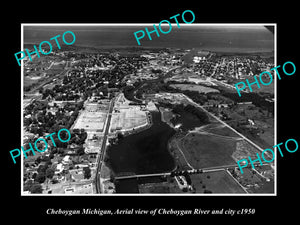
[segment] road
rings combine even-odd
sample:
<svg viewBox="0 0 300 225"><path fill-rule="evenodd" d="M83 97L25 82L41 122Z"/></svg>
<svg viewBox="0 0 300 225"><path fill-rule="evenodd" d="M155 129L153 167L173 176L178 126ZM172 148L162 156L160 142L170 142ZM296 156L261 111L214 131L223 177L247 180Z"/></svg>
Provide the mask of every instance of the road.
<svg viewBox="0 0 300 225"><path fill-rule="evenodd" d="M236 164L230 164L232 165L227 165L212 167L210 167L199 169L184 170L190 174L193 174L195 170L202 170L202 173L216 172L219 171L226 171L229 169L233 169L238 167L238 165ZM128 179L137 178L151 177L166 176L170 176L171 174L171 172L166 172L162 173L146 174L131 175L115 177L116 180ZM262 165L270 165L267 163L263 163ZM254 163L254 165L260 165L259 163ZM179 172L178 170L177 172Z"/></svg>
<svg viewBox="0 0 300 225"><path fill-rule="evenodd" d="M149 177L164 176L168 176L172 173L169 172L165 172L167 173L162 173L148 174L132 175L125 176L115 177L116 180L126 179L139 178Z"/></svg>
<svg viewBox="0 0 300 225"><path fill-rule="evenodd" d="M263 149L252 141L240 133L223 121L208 111L203 107L200 105L196 103L191 99L185 95L183 93L182 96L186 98L191 104L201 109L215 119L233 131L241 137L246 140L255 147L261 151L265 150Z"/></svg>
<svg viewBox="0 0 300 225"><path fill-rule="evenodd" d="M241 134L230 126L208 111L203 108L203 107L196 103L188 97L186 95L182 94L191 104L202 109L202 110L221 123L236 133L241 137L246 140L255 147L261 151L263 151L264 150L243 135ZM237 163L232 165L227 165L215 167L205 168L200 169L202 173L206 173L220 171L225 171L229 174L230 174L233 179L237 182L246 193L248 193L246 189L234 178L228 170L228 169L232 168L236 168L238 167ZM144 174L115 177L116 180L129 179L134 179L148 177L153 177L170 176L172 172L167 172L163 173L145 174ZM195 169L190 165L188 164L190 168L194 169L188 170L186 171L191 174L195 172ZM187 163L188 163L186 159L185 159ZM265 164L264 164L262 165L267 165Z"/></svg>
<svg viewBox="0 0 300 225"><path fill-rule="evenodd" d="M108 116L105 127L101 148L99 152L97 163L96 175L95 177L96 189L96 193L101 193L100 180L100 174L102 166L106 151L106 144L108 136L112 114L115 99L113 98L110 103L109 107Z"/></svg>

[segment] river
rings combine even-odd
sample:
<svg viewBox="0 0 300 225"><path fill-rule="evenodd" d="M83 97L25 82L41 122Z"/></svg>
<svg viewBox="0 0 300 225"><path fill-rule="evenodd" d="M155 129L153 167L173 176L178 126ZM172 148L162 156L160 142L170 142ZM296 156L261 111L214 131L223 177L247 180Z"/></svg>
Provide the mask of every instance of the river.
<svg viewBox="0 0 300 225"><path fill-rule="evenodd" d="M166 172L173 170L175 166L174 160L168 149L168 140L175 134L175 130L170 127L165 123L161 121L161 114L158 112L151 112L152 116L153 124L149 129L127 136L120 140L118 144L113 145L109 147L107 153L109 160L109 165L116 175L124 173L144 174Z"/></svg>

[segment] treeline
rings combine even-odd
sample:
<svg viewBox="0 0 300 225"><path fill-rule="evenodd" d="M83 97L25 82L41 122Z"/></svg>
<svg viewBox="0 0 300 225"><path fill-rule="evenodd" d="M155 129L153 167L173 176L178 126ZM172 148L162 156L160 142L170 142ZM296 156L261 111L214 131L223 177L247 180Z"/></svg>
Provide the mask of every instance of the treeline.
<svg viewBox="0 0 300 225"><path fill-rule="evenodd" d="M184 111L192 114L198 118L202 123L209 123L209 118L206 113L200 110L196 107L192 105L175 104L175 105L170 103L164 102L160 102L159 104L160 106L172 109L172 112L175 114L180 114Z"/></svg>
<svg viewBox="0 0 300 225"><path fill-rule="evenodd" d="M274 113L274 103L272 102L266 101L266 97L268 96L262 96L256 93L250 92L252 93L242 93L242 96L240 97L235 93L225 92L227 91L221 91L221 94L226 97L232 100L236 103L241 102L251 102L256 106L266 110L270 112L270 113ZM271 97L273 97L272 95Z"/></svg>
<svg viewBox="0 0 300 225"><path fill-rule="evenodd" d="M185 106L182 104L178 105L174 105L172 108L172 112L176 114L180 114L183 111L185 111L194 115L203 123L208 123L209 121L209 119L206 113L202 111L199 110L199 109L192 105L187 105Z"/></svg>
<svg viewBox="0 0 300 225"><path fill-rule="evenodd" d="M256 106L268 111L273 114L274 112L274 103L272 102L266 101L266 98L273 98L274 96L275 95L267 94L263 95L261 94L250 92L252 93L243 93L241 97L236 93L228 92L220 88L216 88L221 92L219 93L215 93L199 94L198 92L186 90L184 91L179 91L189 97L194 101L202 105L209 101L208 100L212 99L220 101L220 103L229 103L232 99L233 103L246 102L251 102ZM227 98L228 100L225 99Z"/></svg>
<svg viewBox="0 0 300 225"><path fill-rule="evenodd" d="M28 118L24 117L24 124L28 129L28 131L35 134L39 134L41 137L45 133L57 132L59 129L64 128L70 129L71 125L72 126L79 114L79 110L83 108L83 102L79 102L75 104L69 104L69 103L62 107L57 109L55 114L46 111L51 107L46 103L41 103L37 101L27 107L24 114L25 116L31 113L32 116Z"/></svg>

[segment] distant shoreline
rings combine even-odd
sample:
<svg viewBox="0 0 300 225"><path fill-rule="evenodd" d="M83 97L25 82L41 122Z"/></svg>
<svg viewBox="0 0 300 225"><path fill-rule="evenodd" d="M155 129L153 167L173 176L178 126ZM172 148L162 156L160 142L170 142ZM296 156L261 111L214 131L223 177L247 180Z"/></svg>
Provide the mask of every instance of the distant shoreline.
<svg viewBox="0 0 300 225"><path fill-rule="evenodd" d="M226 56L235 55L266 55L270 57L274 56L274 50L262 50L252 49L254 50L241 48L241 49L234 48L232 49L228 48L224 49L213 48L203 48L199 47L189 48L171 47L149 46L121 46L117 45L111 46L100 46L82 45L74 44L76 45L68 46L62 46L62 50L68 50L72 51L77 48L80 49L85 49L98 50L96 51L103 50L118 50L116 49L124 50L128 49L129 50L146 50L157 49L164 50L162 49L175 50L180 50L201 51L208 51L214 53L218 55L228 55ZM32 47L33 45L37 45L40 43L24 43L24 48Z"/></svg>

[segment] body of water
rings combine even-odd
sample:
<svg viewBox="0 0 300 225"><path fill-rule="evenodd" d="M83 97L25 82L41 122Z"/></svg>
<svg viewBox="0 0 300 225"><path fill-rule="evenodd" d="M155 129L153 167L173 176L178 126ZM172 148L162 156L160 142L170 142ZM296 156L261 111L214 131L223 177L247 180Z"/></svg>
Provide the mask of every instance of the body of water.
<svg viewBox="0 0 300 225"><path fill-rule="evenodd" d="M147 33L144 38L140 40L142 47L163 47L186 48L200 48L213 51L232 52L261 52L274 50L274 34L262 25L249 26L251 25L241 25L237 26L229 25L224 26L216 25L210 25L192 24L188 26L183 25L179 28L173 23L171 32L167 34L160 33L160 37L157 37L156 33L151 34L152 40L148 40ZM24 43L39 43L47 40L59 34L61 35L66 31L72 31L76 36L75 45L98 47L139 47L133 33L139 30L145 30L146 26L150 31L153 30L153 25L148 25L108 25L90 26L86 25L74 26L24 26ZM58 41L63 44L60 36ZM56 41L52 40L54 46Z"/></svg>
<svg viewBox="0 0 300 225"><path fill-rule="evenodd" d="M161 121L161 116L159 112L152 112L153 125L148 129L141 132L124 137L118 144L109 147L107 153L109 160L109 165L116 175L125 173L144 174L167 172L173 170L175 166L174 160L168 149L168 140L175 134L175 130L171 128L165 123Z"/></svg>

